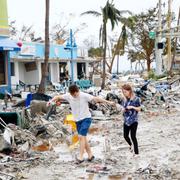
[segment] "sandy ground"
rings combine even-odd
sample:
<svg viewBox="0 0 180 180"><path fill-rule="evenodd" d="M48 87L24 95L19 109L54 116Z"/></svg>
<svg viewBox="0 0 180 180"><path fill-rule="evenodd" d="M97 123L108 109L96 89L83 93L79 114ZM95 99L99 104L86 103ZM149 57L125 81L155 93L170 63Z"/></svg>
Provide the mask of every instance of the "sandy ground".
<svg viewBox="0 0 180 180"><path fill-rule="evenodd" d="M54 157L35 167L33 165L29 168L22 171L24 177L31 180L129 180L133 179L137 180L146 179L150 179L175 180L180 179L180 112L175 111L173 112L162 112L159 116L153 115L148 115L144 113L140 114L137 136L138 140L140 153L139 157L133 157L133 154L129 150L127 145L123 137L122 126L122 116L113 121L94 121L91 127L89 139L96 159L95 161L90 163L86 162L80 165L75 165L74 162L75 155L78 153L78 149L74 149L71 153L65 144L60 144L56 147L54 147L54 152L50 152ZM97 172L94 172L95 168Z"/></svg>

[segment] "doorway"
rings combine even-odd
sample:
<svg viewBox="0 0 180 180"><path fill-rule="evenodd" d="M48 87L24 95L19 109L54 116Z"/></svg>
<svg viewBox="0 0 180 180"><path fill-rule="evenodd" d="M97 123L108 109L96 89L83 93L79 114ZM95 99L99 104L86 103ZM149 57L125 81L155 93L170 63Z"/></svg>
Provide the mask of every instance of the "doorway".
<svg viewBox="0 0 180 180"><path fill-rule="evenodd" d="M60 75L59 73L60 77L59 75L60 79L60 83L61 82L64 80L69 80L69 76L67 68L67 63L65 62L60 62L59 65L59 71Z"/></svg>
<svg viewBox="0 0 180 180"><path fill-rule="evenodd" d="M6 58L6 56L4 51L0 51L0 85L6 85L7 83L7 64L5 56Z"/></svg>
<svg viewBox="0 0 180 180"><path fill-rule="evenodd" d="M85 78L86 74L86 68L85 63L77 63L77 75L78 79L82 79Z"/></svg>

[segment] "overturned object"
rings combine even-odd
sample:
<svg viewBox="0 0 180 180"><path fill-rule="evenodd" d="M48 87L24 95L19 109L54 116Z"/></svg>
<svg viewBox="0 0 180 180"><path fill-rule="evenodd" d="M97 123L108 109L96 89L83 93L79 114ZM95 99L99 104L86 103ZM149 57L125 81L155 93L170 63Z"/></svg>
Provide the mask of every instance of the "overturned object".
<svg viewBox="0 0 180 180"><path fill-rule="evenodd" d="M30 111L31 109L31 114L33 117L37 115L36 114L43 112L41 113L47 113L51 107L49 106L47 106L47 102L45 101L36 100L32 100L31 102Z"/></svg>

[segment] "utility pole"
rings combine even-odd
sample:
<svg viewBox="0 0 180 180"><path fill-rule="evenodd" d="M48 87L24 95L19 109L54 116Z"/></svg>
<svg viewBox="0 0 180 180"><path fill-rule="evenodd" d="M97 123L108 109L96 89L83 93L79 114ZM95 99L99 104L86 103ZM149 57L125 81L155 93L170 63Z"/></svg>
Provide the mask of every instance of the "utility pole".
<svg viewBox="0 0 180 180"><path fill-rule="evenodd" d="M172 60L171 53L171 36L172 35L168 36L167 41L168 45L167 43L168 47L167 62L168 60L167 65L167 70L169 73L171 66L171 58ZM172 0L168 0L168 19L167 23L168 27L168 33L171 34L171 8Z"/></svg>
<svg viewBox="0 0 180 180"><path fill-rule="evenodd" d="M162 50L159 46L158 48L158 43L161 43L162 37L162 9L161 11L162 2L163 1L159 0L158 7L159 7L158 10L158 29L157 38L155 38L155 44L156 60L156 73L157 75L161 75L162 73Z"/></svg>
<svg viewBox="0 0 180 180"><path fill-rule="evenodd" d="M173 56L170 69L169 74L172 75L172 71L175 60L176 52L177 43L178 41L178 37L175 38L175 42ZM177 33L179 33L180 31L180 25L179 27L180 23L180 6L179 8L179 12L177 24Z"/></svg>

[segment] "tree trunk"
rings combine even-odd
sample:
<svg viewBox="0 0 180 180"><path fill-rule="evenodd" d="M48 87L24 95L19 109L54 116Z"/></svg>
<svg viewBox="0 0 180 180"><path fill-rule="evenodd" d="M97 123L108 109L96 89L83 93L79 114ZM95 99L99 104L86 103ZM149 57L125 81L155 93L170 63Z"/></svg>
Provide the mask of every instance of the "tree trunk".
<svg viewBox="0 0 180 180"><path fill-rule="evenodd" d="M124 32L122 27L122 31L119 36L115 50L113 54L113 55L110 66L109 71L111 73L112 73L112 69L113 65L116 55L118 55L118 59L119 61L119 56L120 52L118 51L120 51L119 46L120 40L121 40L123 36L123 32ZM125 25L122 26L125 28Z"/></svg>
<svg viewBox="0 0 180 180"><path fill-rule="evenodd" d="M121 32L117 42L116 48L113 54L113 55L110 66L109 71L111 74L112 70L113 64L116 56L118 52L119 55L118 50L118 45L120 44L118 44L122 36L122 32Z"/></svg>
<svg viewBox="0 0 180 180"><path fill-rule="evenodd" d="M109 71L110 74L112 71L113 64L116 56L116 51L113 55L110 66Z"/></svg>
<svg viewBox="0 0 180 180"><path fill-rule="evenodd" d="M47 80L48 74L48 69L49 53L49 13L50 5L49 0L46 0L46 10L45 25L45 58L42 69L42 76L40 84L38 91L38 93L40 93L44 94L45 92Z"/></svg>
<svg viewBox="0 0 180 180"><path fill-rule="evenodd" d="M107 39L106 24L107 23L103 22L103 43L104 47L103 50L104 48L103 59L103 74L102 72L103 76L102 79L102 83L101 88L104 89L105 88L105 84L106 72L106 53Z"/></svg>
<svg viewBox="0 0 180 180"><path fill-rule="evenodd" d="M148 56L147 61L147 71L149 72L151 69L151 60Z"/></svg>

